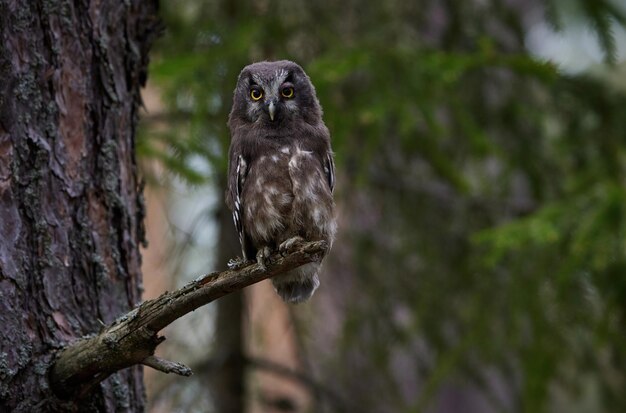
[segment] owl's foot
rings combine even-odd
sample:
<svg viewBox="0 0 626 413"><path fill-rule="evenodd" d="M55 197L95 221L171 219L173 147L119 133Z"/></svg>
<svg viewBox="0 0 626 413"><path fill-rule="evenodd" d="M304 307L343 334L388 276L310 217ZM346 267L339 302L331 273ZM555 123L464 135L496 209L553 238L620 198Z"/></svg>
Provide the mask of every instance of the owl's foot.
<svg viewBox="0 0 626 413"><path fill-rule="evenodd" d="M231 270L237 270L242 268L250 264L251 262L241 257L235 257L237 258L230 259L227 264L228 268Z"/></svg>
<svg viewBox="0 0 626 413"><path fill-rule="evenodd" d="M272 251L271 250L268 246L264 246L266 247L261 247L258 251L256 255L256 260L263 270L265 270L267 261L270 256Z"/></svg>
<svg viewBox="0 0 626 413"><path fill-rule="evenodd" d="M303 238L299 236L295 236L293 237L288 239L282 242L279 246L279 251L283 254L290 252L293 248L295 246L305 241L304 240Z"/></svg>

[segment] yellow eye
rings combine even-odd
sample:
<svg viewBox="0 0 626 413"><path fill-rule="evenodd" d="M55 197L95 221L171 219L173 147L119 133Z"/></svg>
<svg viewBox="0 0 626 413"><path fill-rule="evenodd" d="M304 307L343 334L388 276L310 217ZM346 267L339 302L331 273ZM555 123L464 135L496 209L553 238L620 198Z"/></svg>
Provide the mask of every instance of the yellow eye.
<svg viewBox="0 0 626 413"><path fill-rule="evenodd" d="M286 98L292 98L294 95L294 88L292 87L286 87L281 90L281 95Z"/></svg>
<svg viewBox="0 0 626 413"><path fill-rule="evenodd" d="M263 92L258 88L252 88L250 91L250 95L253 100L256 101L260 100L263 96Z"/></svg>

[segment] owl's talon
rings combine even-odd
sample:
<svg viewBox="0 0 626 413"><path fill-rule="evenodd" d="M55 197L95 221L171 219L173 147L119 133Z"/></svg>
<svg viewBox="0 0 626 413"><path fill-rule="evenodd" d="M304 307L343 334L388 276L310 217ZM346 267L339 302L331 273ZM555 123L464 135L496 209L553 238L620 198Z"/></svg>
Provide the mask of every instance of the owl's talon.
<svg viewBox="0 0 626 413"><path fill-rule="evenodd" d="M293 237L288 239L282 242L279 246L279 251L283 254L290 252L293 248L295 246L305 241L304 240L303 238L299 236L295 236Z"/></svg>
<svg viewBox="0 0 626 413"><path fill-rule="evenodd" d="M266 265L271 254L271 249L266 246L259 249L256 255L256 258L257 262L264 271L266 269Z"/></svg>
<svg viewBox="0 0 626 413"><path fill-rule="evenodd" d="M246 266L251 262L241 257L235 257L237 258L230 259L227 264L228 268L231 270L237 270L242 268Z"/></svg>

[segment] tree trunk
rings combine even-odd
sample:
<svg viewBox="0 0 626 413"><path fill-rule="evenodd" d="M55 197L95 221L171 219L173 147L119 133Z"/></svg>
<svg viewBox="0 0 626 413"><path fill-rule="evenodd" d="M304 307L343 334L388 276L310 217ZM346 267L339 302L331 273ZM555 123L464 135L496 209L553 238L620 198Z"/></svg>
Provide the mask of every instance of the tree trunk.
<svg viewBox="0 0 626 413"><path fill-rule="evenodd" d="M243 413L245 409L245 373L243 331L243 317L244 293L240 291L221 298L217 303L215 356L219 366L212 379L216 410L221 413ZM218 210L219 233L218 254L218 268L224 268L230 258L242 255L231 214L223 201ZM225 186L226 177L220 180L223 194Z"/></svg>
<svg viewBox="0 0 626 413"><path fill-rule="evenodd" d="M120 1L100 2L56 0L30 1L0 0L0 324L3 330L0 340L0 412L91 411L105 412L142 411L145 403L141 367L120 371L103 382L88 395L64 402L53 396L49 387L47 372L55 350L81 336L97 332L103 323L108 323L140 302L141 282L139 245L143 239L143 206L135 159L134 142L141 85L145 81L148 49L158 30L157 1Z"/></svg>

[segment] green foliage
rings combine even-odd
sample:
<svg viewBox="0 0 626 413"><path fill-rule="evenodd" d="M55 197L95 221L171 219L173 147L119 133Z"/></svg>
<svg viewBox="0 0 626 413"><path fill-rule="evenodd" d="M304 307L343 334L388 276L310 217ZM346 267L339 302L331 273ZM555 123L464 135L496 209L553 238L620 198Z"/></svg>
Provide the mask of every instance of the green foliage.
<svg viewBox="0 0 626 413"><path fill-rule="evenodd" d="M613 29L613 23L618 23L624 27L626 24L626 10L622 7L618 6L619 2L614 0L546 0L546 18L555 29L561 30L563 26L559 13L559 6L568 9L569 12L575 16L579 16L593 31L596 35L601 46L605 54L605 59L608 63L612 64L616 63L617 46Z"/></svg>
<svg viewBox="0 0 626 413"><path fill-rule="evenodd" d="M162 160L170 169L193 182L224 173L228 140L226 121L237 74L251 60L286 58L302 63L316 86L333 139L339 176L337 196L341 211L341 235L335 247L345 259L327 264L337 280L350 285L336 306L343 322L333 354L320 355L321 373L358 404L357 411L410 412L432 408L445 388L469 387L480 393L494 409L504 411L562 411L581 403L595 411L626 411L624 362L626 312L626 200L625 185L626 97L599 79L561 74L552 63L539 61L525 49L521 12L500 2L369 2L366 7L357 2L264 1L256 3L187 0L162 4L168 30L151 67L151 77L163 88L173 120L165 131L141 135L139 153ZM594 28L609 61L616 59L612 22L625 23L624 12L609 0L575 2L584 23ZM546 17L556 28L564 27L559 0L546 1ZM191 161L199 158L212 168L210 173L196 171ZM410 395L400 390L405 382L420 383ZM598 388L596 397L586 389ZM447 17L439 24L438 12Z"/></svg>

